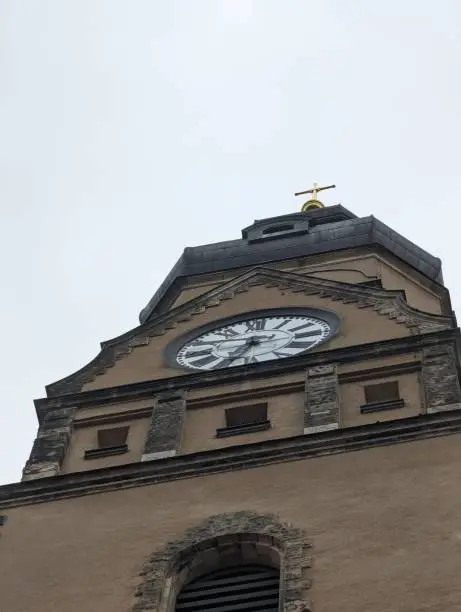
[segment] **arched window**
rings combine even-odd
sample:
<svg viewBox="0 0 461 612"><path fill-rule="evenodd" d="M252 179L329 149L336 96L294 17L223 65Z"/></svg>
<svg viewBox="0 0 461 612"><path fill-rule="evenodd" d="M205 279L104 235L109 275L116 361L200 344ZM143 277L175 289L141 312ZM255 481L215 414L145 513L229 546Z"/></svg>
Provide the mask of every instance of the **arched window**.
<svg viewBox="0 0 461 612"><path fill-rule="evenodd" d="M279 569L262 565L238 565L209 573L194 580L185 585L177 596L175 612L279 612Z"/></svg>
<svg viewBox="0 0 461 612"><path fill-rule="evenodd" d="M180 538L171 541L148 557L140 572L141 580L136 590L132 612L241 612L312 612L309 595L311 559L311 545L305 532L271 514L260 514L248 511L238 511L211 516L185 532Z"/></svg>

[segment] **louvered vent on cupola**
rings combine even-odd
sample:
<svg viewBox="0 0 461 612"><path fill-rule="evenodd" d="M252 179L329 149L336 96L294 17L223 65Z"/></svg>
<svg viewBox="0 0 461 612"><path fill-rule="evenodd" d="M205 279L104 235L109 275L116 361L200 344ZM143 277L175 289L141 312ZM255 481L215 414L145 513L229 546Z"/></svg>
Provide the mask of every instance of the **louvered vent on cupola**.
<svg viewBox="0 0 461 612"><path fill-rule="evenodd" d="M257 220L250 226L242 230L242 238L250 243L264 242L281 238L298 236L309 233L309 215L302 213L292 213L294 214L285 215L261 220Z"/></svg>
<svg viewBox="0 0 461 612"><path fill-rule="evenodd" d="M241 565L235 567L223 569L203 576L186 585L179 594L177 598L175 612L279 612L279 570L269 567L257 565Z"/></svg>

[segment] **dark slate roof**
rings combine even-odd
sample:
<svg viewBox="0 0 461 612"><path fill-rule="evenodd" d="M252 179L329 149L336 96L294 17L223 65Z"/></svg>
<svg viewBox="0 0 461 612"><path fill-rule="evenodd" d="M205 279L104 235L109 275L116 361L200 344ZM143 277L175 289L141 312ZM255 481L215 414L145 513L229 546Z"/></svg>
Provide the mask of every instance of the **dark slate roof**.
<svg viewBox="0 0 461 612"><path fill-rule="evenodd" d="M182 255L144 309L140 312L140 323L147 321L174 281L180 277L236 268L256 266L293 258L365 246L378 246L382 247L417 270L431 280L443 284L441 260L431 255L390 228L373 216L358 218L344 207L339 205L320 209L315 209L305 213L297 213L256 221L250 226L242 230L242 239L222 242L185 249Z"/></svg>

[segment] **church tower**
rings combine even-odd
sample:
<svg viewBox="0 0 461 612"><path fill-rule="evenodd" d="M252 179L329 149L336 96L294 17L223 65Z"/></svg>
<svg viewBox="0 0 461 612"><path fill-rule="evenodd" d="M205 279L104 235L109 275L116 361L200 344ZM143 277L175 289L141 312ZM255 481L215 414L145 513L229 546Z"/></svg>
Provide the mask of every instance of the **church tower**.
<svg viewBox="0 0 461 612"><path fill-rule="evenodd" d="M461 537L459 480L461 461L461 408L459 332L438 260L372 216L359 218L341 205L324 207L318 199L321 188L315 186L301 212L258 220L244 228L240 239L186 249L141 313L139 326L102 343L100 353L80 370L46 387L46 397L34 401L39 427L21 482L0 486L0 612L288 612L457 612L461 611Z"/></svg>

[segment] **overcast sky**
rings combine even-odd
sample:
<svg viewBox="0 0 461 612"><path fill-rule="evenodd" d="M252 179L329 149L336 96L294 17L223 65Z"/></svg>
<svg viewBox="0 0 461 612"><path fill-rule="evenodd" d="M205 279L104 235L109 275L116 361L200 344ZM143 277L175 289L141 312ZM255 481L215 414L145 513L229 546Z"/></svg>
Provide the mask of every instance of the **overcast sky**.
<svg viewBox="0 0 461 612"><path fill-rule="evenodd" d="M336 183L338 189L325 195L325 203L341 203L358 215L374 215L444 261L444 275L456 309L461 309L461 290L458 279L460 233L461 49L461 5L459 0L389 0L385 2L337 0L0 0L0 173L2 304L0 483L18 480L37 431L33 399L45 396L44 386L75 371L95 356L100 343L137 325L137 316L185 247L240 237L240 230L257 218L299 210L292 192L318 183Z"/></svg>

